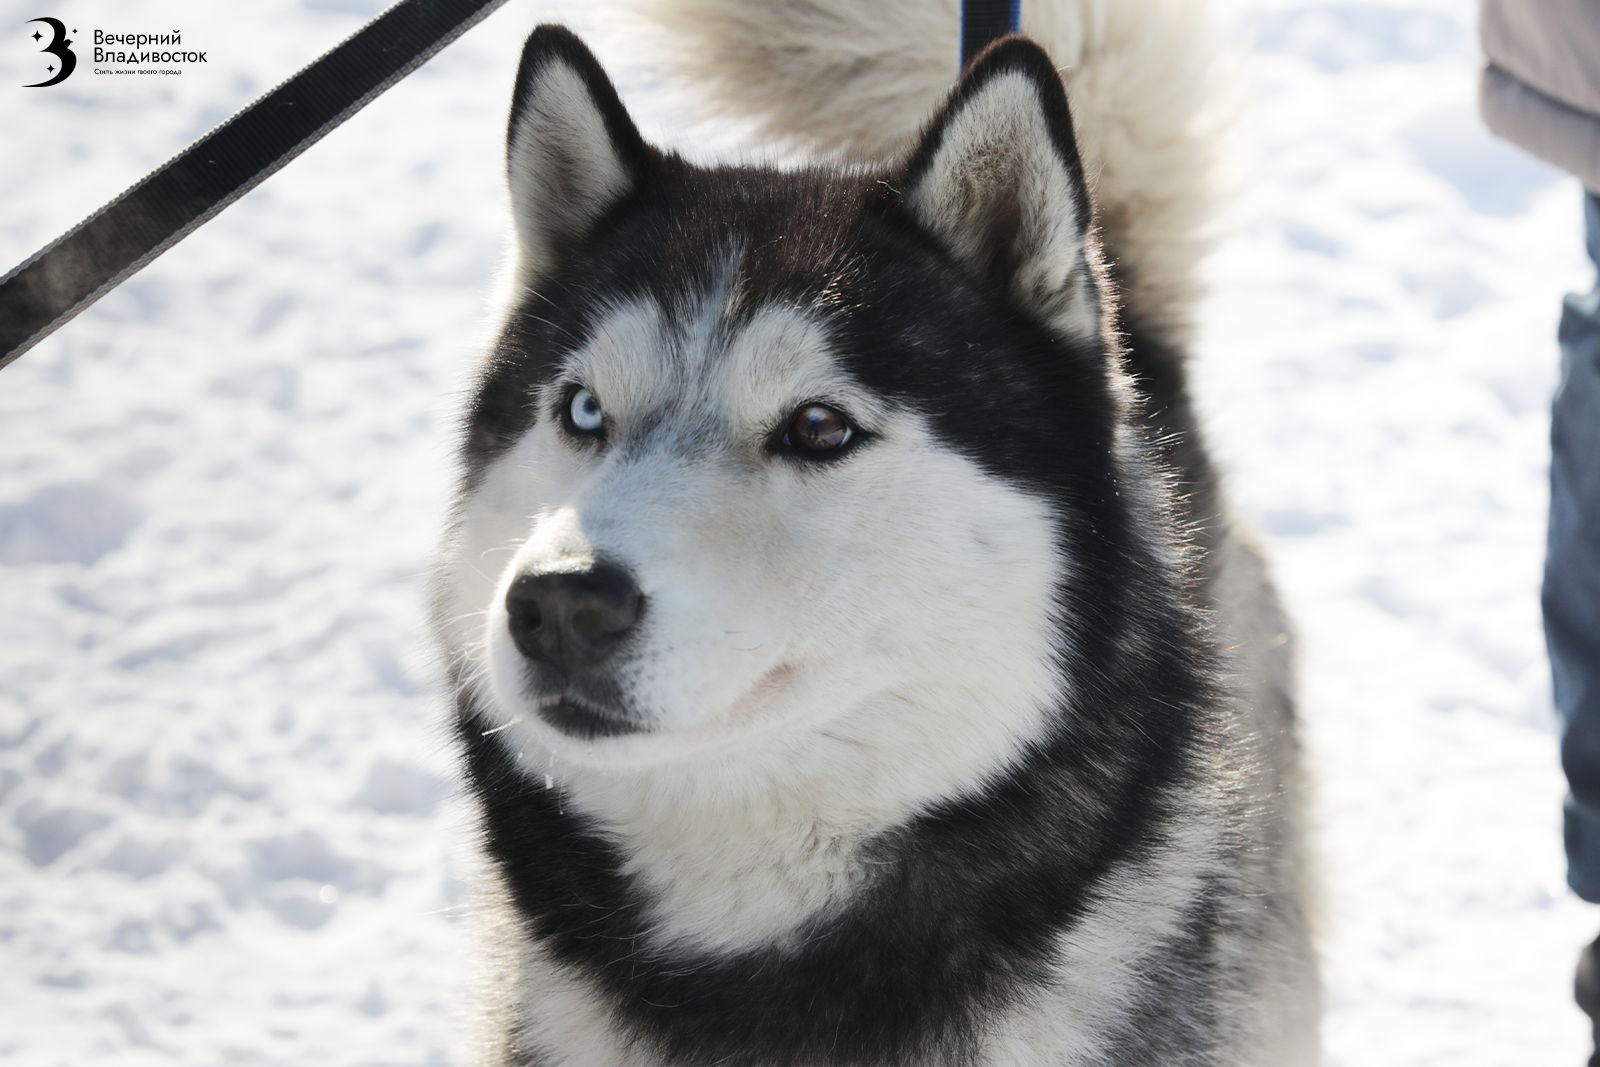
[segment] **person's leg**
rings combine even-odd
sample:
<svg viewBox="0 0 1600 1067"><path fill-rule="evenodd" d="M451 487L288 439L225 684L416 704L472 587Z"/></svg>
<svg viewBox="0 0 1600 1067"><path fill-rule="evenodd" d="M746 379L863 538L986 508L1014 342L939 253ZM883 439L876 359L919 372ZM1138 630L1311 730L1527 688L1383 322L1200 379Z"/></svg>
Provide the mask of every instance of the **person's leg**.
<svg viewBox="0 0 1600 1067"><path fill-rule="evenodd" d="M1547 557L1542 596L1546 637L1552 669L1555 705L1562 722L1561 755L1570 790L1564 815L1569 885L1581 899L1600 904L1600 283L1589 293L1567 297L1560 326L1561 376L1552 409L1551 493ZM1588 252L1600 272L1600 196L1590 193L1586 200Z"/></svg>
<svg viewBox="0 0 1600 1067"><path fill-rule="evenodd" d="M1564 816L1569 886L1584 900L1600 904L1600 196L1590 193L1585 201L1587 248L1598 274L1592 292L1567 297L1560 326L1561 376L1552 408L1551 495L1547 555L1542 601L1556 708L1562 722L1561 756L1569 787ZM1590 1067L1600 1067L1600 942L1599 938L1582 952L1575 982L1576 1000L1593 1022L1597 1048Z"/></svg>

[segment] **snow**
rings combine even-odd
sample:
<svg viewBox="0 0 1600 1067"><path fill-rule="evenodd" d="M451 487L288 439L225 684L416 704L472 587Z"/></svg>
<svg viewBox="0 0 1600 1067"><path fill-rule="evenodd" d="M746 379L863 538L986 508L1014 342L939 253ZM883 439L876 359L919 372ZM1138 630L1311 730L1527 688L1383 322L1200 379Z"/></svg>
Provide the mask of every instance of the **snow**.
<svg viewBox="0 0 1600 1067"><path fill-rule="evenodd" d="M469 954L462 927L471 815L452 787L452 756L423 623L424 575L450 485L451 423L507 227L499 161L503 116L520 38L537 20L564 19L591 39L649 133L707 151L739 142L658 84L626 22L583 4L516 0L352 122L0 375L0 1062L22 1063L414 1063L452 1060ZM1559 831L1560 780L1538 612L1554 328L1562 292L1586 285L1576 184L1489 139L1474 119L1475 40L1468 6L1452 0L1369 3L1227 0L1226 25L1245 54L1239 210L1218 261L1196 372L1212 436L1240 505L1264 534L1297 619L1322 852L1330 1065L1579 1063L1587 1034L1569 993L1572 960L1600 919L1565 893ZM179 28L210 62L175 79L74 79L49 91L0 88L0 261L14 263L381 8L380 0L265 0L227 7L172 0L84 0L75 17L115 32ZM7 46L4 82L19 85L26 51Z"/></svg>

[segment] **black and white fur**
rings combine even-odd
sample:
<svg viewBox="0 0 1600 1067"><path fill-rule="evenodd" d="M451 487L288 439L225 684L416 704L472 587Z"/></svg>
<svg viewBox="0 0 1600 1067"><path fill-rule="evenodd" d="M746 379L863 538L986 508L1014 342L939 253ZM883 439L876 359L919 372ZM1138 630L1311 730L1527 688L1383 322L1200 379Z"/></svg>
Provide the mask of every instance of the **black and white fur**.
<svg viewBox="0 0 1600 1067"><path fill-rule="evenodd" d="M1179 355L1182 308L1140 308L1129 269L1107 270L1062 80L1042 49L1020 38L990 48L894 161L790 170L696 166L644 143L595 58L566 30L545 26L528 39L513 95L507 159L518 245L513 294L467 413L461 492L439 571L435 612L486 854L483 1062L502 1064L802 1063L1311 1064L1316 1058L1316 982L1302 897L1286 630L1258 558L1229 520L1190 414ZM520 576L586 573L603 564L633 576L641 605L624 643L583 680L530 658L511 635L507 603ZM788 414L816 402L848 415L856 436L839 457L809 458L786 445ZM603 434L578 434L563 412L579 388L604 406ZM845 9L843 0L752 7Z"/></svg>

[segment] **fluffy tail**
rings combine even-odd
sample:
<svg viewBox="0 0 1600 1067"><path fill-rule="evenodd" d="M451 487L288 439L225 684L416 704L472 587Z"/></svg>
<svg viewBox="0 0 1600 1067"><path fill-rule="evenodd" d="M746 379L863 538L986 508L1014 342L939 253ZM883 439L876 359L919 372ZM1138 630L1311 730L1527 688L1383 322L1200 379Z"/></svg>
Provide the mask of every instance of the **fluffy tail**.
<svg viewBox="0 0 1600 1067"><path fill-rule="evenodd" d="M1186 341L1199 291L1198 266L1209 245L1220 186L1221 81L1217 50L1210 46L1205 5L1192 0L1023 0L1022 32L1044 46L1062 69L1087 172L1095 189L1103 244L1127 301L1143 325L1177 345ZM675 37L669 60L679 74L711 88L725 111L756 122L768 136L812 149L875 159L890 159L942 101L959 73L959 0L635 0L636 8Z"/></svg>

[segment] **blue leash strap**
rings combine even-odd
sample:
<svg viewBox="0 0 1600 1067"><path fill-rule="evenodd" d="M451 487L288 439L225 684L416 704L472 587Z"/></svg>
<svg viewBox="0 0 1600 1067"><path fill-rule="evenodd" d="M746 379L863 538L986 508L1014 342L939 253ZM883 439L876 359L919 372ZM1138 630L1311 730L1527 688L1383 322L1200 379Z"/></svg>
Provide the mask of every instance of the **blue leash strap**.
<svg viewBox="0 0 1600 1067"><path fill-rule="evenodd" d="M982 50L995 40L1019 30L1021 0L962 0L960 69L965 69Z"/></svg>
<svg viewBox="0 0 1600 1067"><path fill-rule="evenodd" d="M400 0L359 31L221 125L0 279L0 369L260 183L505 2L501 0Z"/></svg>

